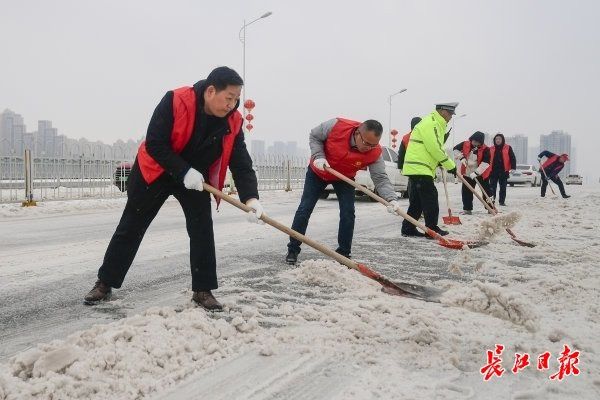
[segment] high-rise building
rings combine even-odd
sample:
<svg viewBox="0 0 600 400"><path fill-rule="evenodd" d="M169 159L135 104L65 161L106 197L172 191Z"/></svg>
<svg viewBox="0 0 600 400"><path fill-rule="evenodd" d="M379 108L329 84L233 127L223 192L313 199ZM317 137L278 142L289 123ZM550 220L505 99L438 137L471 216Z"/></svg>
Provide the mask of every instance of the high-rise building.
<svg viewBox="0 0 600 400"><path fill-rule="evenodd" d="M286 150L286 145L284 142L280 141L275 141L273 144L273 153L278 154L285 154Z"/></svg>
<svg viewBox="0 0 600 400"><path fill-rule="evenodd" d="M567 133L561 130L556 130L547 135L540 135L540 151L547 150L556 154L561 154L565 153L571 155L571 136ZM571 163L567 162L565 166L559 175L563 177L570 174L571 168Z"/></svg>
<svg viewBox="0 0 600 400"><path fill-rule="evenodd" d="M0 155L4 156L13 155L22 155L23 149L23 136L26 132L26 128L24 124L22 116L8 109L0 114Z"/></svg>
<svg viewBox="0 0 600 400"><path fill-rule="evenodd" d="M38 129L36 141L36 147L33 153L39 156L51 157L55 155L55 143L57 135L57 129L52 127L52 122L47 120L39 120L38 123Z"/></svg>
<svg viewBox="0 0 600 400"><path fill-rule="evenodd" d="M250 154L253 156L264 156L265 152L266 152L265 145L265 141L263 140L251 140L250 144L251 149Z"/></svg>
<svg viewBox="0 0 600 400"><path fill-rule="evenodd" d="M528 154L528 138L523 135L514 135L516 136L506 137L506 143L511 146L515 154L516 162L519 164L527 164Z"/></svg>
<svg viewBox="0 0 600 400"><path fill-rule="evenodd" d="M285 153L287 156L294 157L298 154L298 146L296 141L288 141L286 144L286 148Z"/></svg>
<svg viewBox="0 0 600 400"><path fill-rule="evenodd" d="M528 162L526 163L533 165L535 169L538 165L537 160L537 157L540 152L539 146L533 146L528 148L528 156L527 158Z"/></svg>

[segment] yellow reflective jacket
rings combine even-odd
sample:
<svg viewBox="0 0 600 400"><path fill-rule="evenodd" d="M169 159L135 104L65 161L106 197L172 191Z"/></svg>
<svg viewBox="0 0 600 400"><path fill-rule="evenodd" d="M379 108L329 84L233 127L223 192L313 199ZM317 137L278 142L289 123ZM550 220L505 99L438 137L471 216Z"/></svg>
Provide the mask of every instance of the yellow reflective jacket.
<svg viewBox="0 0 600 400"><path fill-rule="evenodd" d="M446 130L447 123L444 119L437 111L433 111L432 113L423 118L421 122L415 126L412 132L407 150L405 155L404 166L402 173L407 176L416 175L427 175L435 178L435 170L440 164L447 170L455 168L455 164L453 160L449 158L444 148L444 137Z"/></svg>

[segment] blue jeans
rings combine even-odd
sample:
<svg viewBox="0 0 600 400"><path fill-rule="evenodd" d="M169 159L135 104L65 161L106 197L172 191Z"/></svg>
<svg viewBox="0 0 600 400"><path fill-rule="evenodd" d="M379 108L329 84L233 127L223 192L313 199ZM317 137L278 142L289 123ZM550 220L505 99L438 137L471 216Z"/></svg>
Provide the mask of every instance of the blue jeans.
<svg viewBox="0 0 600 400"><path fill-rule="evenodd" d="M342 181L332 182L339 203L340 213L340 219L338 231L338 247L335 251L348 257L351 253L351 248L355 219L355 191L354 187ZM323 180L313 172L310 166L307 170L302 197L298 208L295 214L292 225L292 229L304 235L306 231L310 217L318 200L328 183ZM291 237L288 246L289 250L299 254L301 242Z"/></svg>

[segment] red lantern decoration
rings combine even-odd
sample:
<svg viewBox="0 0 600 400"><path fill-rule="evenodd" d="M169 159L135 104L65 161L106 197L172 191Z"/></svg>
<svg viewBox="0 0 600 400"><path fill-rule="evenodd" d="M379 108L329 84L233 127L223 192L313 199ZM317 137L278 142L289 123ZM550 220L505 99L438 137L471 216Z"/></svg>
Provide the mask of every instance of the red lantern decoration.
<svg viewBox="0 0 600 400"><path fill-rule="evenodd" d="M245 117L248 122L252 121L254 118L255 117L251 114L247 114L246 117Z"/></svg>
<svg viewBox="0 0 600 400"><path fill-rule="evenodd" d="M255 106L255 102L253 100L249 99L247 99L244 103L244 108L245 108L251 111Z"/></svg>
<svg viewBox="0 0 600 400"><path fill-rule="evenodd" d="M396 143L397 141L398 140L394 137L394 139L393 137L391 141L393 142L391 143Z"/></svg>
<svg viewBox="0 0 600 400"><path fill-rule="evenodd" d="M392 129L394 130L391 130L391 135L394 136L398 135L398 131L396 129Z"/></svg>
<svg viewBox="0 0 600 400"><path fill-rule="evenodd" d="M250 123L249 122L246 126L246 128L249 132L250 131L253 129L253 125Z"/></svg>
<svg viewBox="0 0 600 400"><path fill-rule="evenodd" d="M394 149L397 147L394 143L392 146L393 150Z"/></svg>

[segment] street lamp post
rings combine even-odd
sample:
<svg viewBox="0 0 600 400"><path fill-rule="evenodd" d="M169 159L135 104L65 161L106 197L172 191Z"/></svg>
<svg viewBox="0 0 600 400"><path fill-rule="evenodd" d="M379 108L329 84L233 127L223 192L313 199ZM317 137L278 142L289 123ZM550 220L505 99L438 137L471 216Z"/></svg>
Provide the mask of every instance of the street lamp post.
<svg viewBox="0 0 600 400"><path fill-rule="evenodd" d="M242 103L242 107L245 102L246 96L245 97L246 89L245 67L246 63L246 27L262 19L269 17L273 13L269 11L265 13L259 17L247 23L245 19L243 25L239 32L239 39L243 46L243 65L242 78L244 82L243 94ZM243 108L244 118L246 113L245 108Z"/></svg>
<svg viewBox="0 0 600 400"><path fill-rule="evenodd" d="M392 120L392 99L393 97L406 91L407 89L405 88L395 93L390 95L388 99L389 107L389 119L388 134L390 142L390 146L391 144L391 140Z"/></svg>

